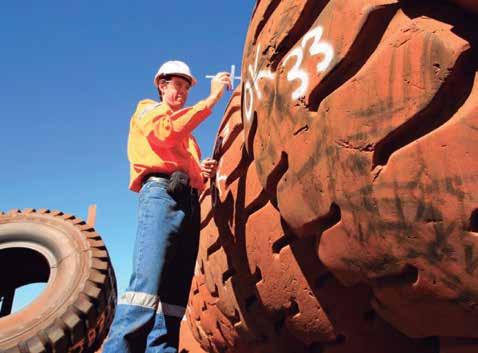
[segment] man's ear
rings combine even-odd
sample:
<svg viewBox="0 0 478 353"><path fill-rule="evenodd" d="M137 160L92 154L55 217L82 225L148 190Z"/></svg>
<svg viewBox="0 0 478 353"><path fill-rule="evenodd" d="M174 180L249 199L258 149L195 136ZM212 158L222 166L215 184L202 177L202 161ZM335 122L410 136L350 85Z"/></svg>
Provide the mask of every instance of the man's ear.
<svg viewBox="0 0 478 353"><path fill-rule="evenodd" d="M158 93L160 93L161 97L164 92L165 86L166 86L166 82L165 82L161 80L158 83L157 90L158 88Z"/></svg>
<svg viewBox="0 0 478 353"><path fill-rule="evenodd" d="M163 98L163 94L167 84L167 82L163 80L158 81L157 90L160 99L162 102Z"/></svg>

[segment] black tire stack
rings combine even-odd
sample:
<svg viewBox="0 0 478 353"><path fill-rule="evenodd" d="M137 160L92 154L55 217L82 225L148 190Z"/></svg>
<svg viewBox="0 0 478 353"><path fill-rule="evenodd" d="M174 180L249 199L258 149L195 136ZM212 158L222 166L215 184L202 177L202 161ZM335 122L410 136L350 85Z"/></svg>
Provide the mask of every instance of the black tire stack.
<svg viewBox="0 0 478 353"><path fill-rule="evenodd" d="M116 301L116 282L113 269L104 243L94 228L75 216L58 211L26 209L21 211L16 209L0 215L0 296L4 296L4 306L16 289L24 285L39 282L47 283L42 293L26 307L19 311L0 318L0 352L17 353L95 352L100 346L107 334L114 312Z"/></svg>

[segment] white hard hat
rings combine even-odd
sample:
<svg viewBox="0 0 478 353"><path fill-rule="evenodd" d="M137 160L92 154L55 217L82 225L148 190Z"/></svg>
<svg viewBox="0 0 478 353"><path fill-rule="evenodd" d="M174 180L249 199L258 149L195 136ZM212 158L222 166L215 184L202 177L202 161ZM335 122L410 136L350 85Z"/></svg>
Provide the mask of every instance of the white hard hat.
<svg viewBox="0 0 478 353"><path fill-rule="evenodd" d="M191 86L197 82L193 75L191 73L189 66L185 63L181 61L167 61L160 67L154 78L154 83L155 87L157 86L160 78L166 75L176 75L185 77L189 81L191 82Z"/></svg>

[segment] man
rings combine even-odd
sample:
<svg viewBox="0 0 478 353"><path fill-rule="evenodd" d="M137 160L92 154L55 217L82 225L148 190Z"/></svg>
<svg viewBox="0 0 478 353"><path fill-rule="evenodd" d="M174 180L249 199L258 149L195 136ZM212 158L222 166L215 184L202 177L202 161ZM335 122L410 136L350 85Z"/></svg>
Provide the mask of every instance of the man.
<svg viewBox="0 0 478 353"><path fill-rule="evenodd" d="M232 86L228 73L218 73L211 82L210 96L189 108L183 108L187 99L189 90L196 82L188 66L181 61L168 61L161 66L153 80L162 101L141 100L131 120L128 144L128 155L131 167L130 189L139 193L138 229L134 252L133 271L128 288L119 300L114 320L104 347L104 353L140 352L177 353L180 324L185 311L198 249L200 221L198 194L204 187L204 183L216 170L217 162L209 158L200 164L200 150L191 133L200 123L210 115L211 110L221 97L225 87Z"/></svg>

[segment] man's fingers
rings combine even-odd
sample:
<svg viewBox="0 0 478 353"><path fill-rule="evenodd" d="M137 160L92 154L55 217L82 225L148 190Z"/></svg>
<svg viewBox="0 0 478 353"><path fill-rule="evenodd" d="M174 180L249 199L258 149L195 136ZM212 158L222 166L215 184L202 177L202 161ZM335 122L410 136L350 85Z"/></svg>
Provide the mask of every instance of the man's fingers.
<svg viewBox="0 0 478 353"><path fill-rule="evenodd" d="M231 74L227 72L220 72L216 74L216 77L228 76Z"/></svg>
<svg viewBox="0 0 478 353"><path fill-rule="evenodd" d="M202 163L202 164L209 165L216 165L217 163L217 161L211 158L207 158L203 160Z"/></svg>
<svg viewBox="0 0 478 353"><path fill-rule="evenodd" d="M202 171L211 172L215 169L213 166L209 167L211 166L206 166L202 168Z"/></svg>
<svg viewBox="0 0 478 353"><path fill-rule="evenodd" d="M208 157L201 162L201 167L202 175L206 178L211 178L212 174L215 172L218 163L217 160Z"/></svg>
<svg viewBox="0 0 478 353"><path fill-rule="evenodd" d="M231 85L232 79L230 76L227 76L225 79L226 83L229 85Z"/></svg>
<svg viewBox="0 0 478 353"><path fill-rule="evenodd" d="M220 79L216 82L218 82L224 85L230 85L231 81L227 78L222 78L224 79Z"/></svg>
<svg viewBox="0 0 478 353"><path fill-rule="evenodd" d="M223 78L225 79L221 80L221 83L226 84L224 85L230 86L231 84L231 80L228 78Z"/></svg>
<svg viewBox="0 0 478 353"><path fill-rule="evenodd" d="M223 72L222 73L218 73L214 78L214 80L220 81L224 79L229 77L230 75L229 73Z"/></svg>

